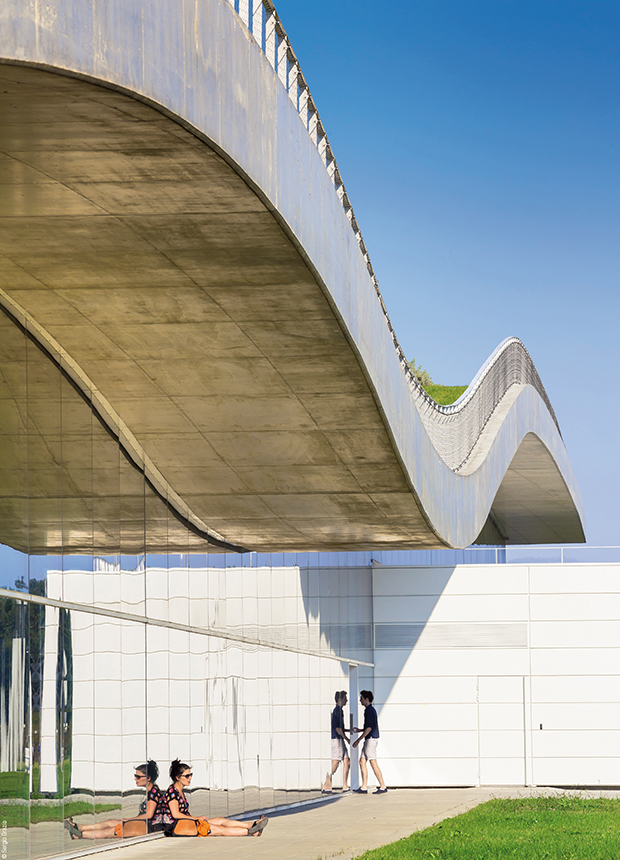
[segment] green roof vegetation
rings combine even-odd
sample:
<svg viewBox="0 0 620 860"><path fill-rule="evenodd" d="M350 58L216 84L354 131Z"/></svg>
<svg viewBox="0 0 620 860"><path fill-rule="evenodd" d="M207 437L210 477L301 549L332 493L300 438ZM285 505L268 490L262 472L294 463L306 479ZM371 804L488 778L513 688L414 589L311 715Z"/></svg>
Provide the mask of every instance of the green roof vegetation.
<svg viewBox="0 0 620 860"><path fill-rule="evenodd" d="M454 403L461 396L468 386L446 386L434 384L423 385L425 390L438 404L447 405Z"/></svg>
<svg viewBox="0 0 620 860"><path fill-rule="evenodd" d="M408 364L410 371L420 382L426 392L440 405L449 405L455 402L462 394L466 390L468 386L447 386L435 384L427 371L420 366L422 365L417 365L414 358Z"/></svg>

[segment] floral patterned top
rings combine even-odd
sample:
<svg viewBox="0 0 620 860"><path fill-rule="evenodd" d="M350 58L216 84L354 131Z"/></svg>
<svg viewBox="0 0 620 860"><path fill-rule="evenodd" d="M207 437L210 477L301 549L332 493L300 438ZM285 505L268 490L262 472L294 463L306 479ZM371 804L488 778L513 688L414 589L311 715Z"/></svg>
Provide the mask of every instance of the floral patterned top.
<svg viewBox="0 0 620 860"><path fill-rule="evenodd" d="M170 801L176 800L179 808L179 812L185 815L189 815L189 803L182 792L178 791L174 784L172 784L165 793L165 800L168 807L168 811L171 816L171 821L175 821L171 814L169 805Z"/></svg>
<svg viewBox="0 0 620 860"><path fill-rule="evenodd" d="M160 790L157 785L153 785L148 792L146 799L142 801L139 811L140 816L147 813L147 805L149 801L155 802L156 806L153 817L149 821L152 826L159 826L175 822L170 811L166 797Z"/></svg>

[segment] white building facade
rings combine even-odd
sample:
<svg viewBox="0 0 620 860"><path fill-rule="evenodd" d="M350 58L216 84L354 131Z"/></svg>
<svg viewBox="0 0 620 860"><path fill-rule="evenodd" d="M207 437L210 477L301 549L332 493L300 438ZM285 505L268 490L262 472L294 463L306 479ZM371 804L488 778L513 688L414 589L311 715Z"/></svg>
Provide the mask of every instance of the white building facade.
<svg viewBox="0 0 620 860"><path fill-rule="evenodd" d="M542 564L458 565L454 567L376 567L373 571L375 694L380 709L381 761L388 785L494 785L616 786L620 784L620 563L593 564Z"/></svg>
<svg viewBox="0 0 620 860"><path fill-rule="evenodd" d="M11 859L60 855L70 849L61 819L76 814L82 824L113 815L133 816L142 797L133 784L133 768L150 758L161 764L160 787L166 788L169 760L178 756L194 769L192 808L197 814L230 816L317 798L330 763L330 717L335 690L349 691L346 723L363 724L358 690L373 689L380 727L379 759L388 787L504 785L617 786L620 754L620 563L519 563L424 565L355 564L353 558L328 558L325 567L300 557L298 565L283 557L258 566L249 559L169 556L165 565L147 557L131 567L97 558L91 568L49 569L34 591L0 590L3 646L0 693L2 813L10 831Z"/></svg>

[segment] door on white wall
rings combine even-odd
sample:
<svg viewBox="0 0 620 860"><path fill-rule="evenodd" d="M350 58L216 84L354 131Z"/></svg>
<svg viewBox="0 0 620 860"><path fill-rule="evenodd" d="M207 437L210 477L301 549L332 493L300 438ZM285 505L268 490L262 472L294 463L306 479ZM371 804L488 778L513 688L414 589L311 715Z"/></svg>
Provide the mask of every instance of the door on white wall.
<svg viewBox="0 0 620 860"><path fill-rule="evenodd" d="M480 676L477 680L478 734L478 776L480 785L526 785L531 781L529 777L530 745L529 709L526 705L528 680L522 676Z"/></svg>

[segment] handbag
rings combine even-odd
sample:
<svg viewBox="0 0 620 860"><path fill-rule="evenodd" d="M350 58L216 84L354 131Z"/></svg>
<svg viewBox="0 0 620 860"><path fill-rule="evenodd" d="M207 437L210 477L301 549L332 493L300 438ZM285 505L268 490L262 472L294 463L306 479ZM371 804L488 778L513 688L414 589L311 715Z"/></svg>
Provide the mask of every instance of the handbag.
<svg viewBox="0 0 620 860"><path fill-rule="evenodd" d="M176 819L172 832L174 836L194 837L199 836L206 837L210 835L211 829L208 821L203 820L185 819Z"/></svg>

